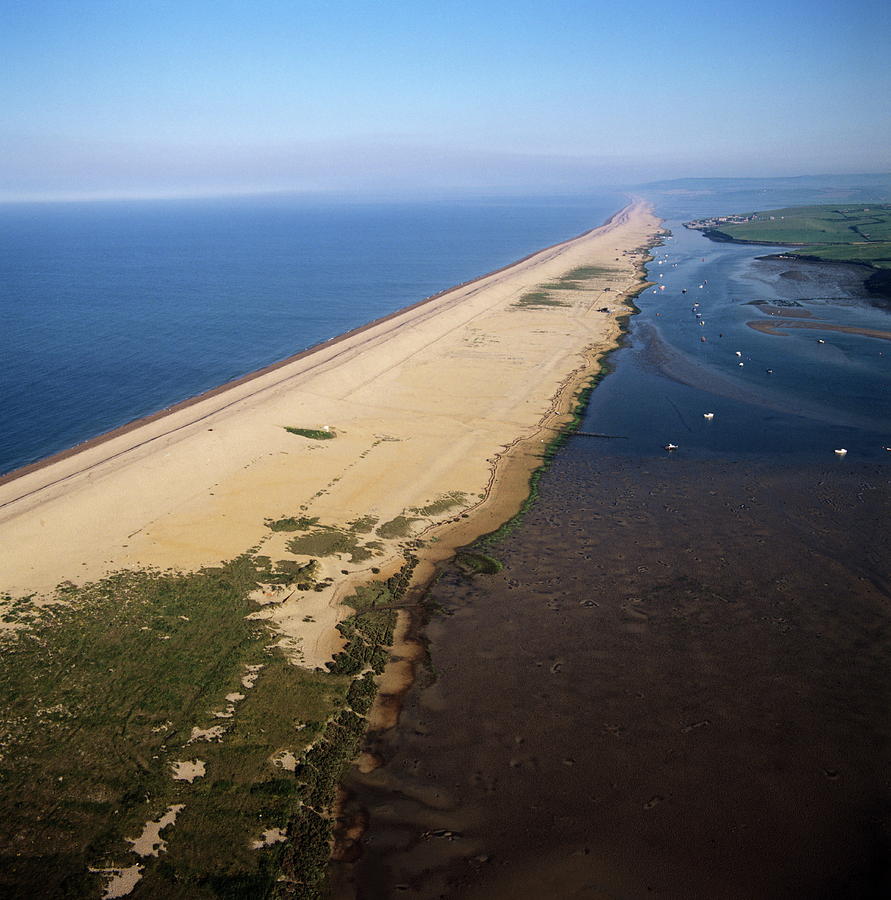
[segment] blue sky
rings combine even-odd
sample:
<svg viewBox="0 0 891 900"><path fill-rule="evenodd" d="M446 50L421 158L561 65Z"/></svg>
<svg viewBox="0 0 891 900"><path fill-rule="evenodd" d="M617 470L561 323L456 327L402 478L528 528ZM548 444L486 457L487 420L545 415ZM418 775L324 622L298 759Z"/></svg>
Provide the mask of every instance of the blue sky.
<svg viewBox="0 0 891 900"><path fill-rule="evenodd" d="M3 0L0 11L0 197L159 195L293 189L407 193L449 189L547 190L679 176L874 172L891 170L891 4L870 0L637 2L389 0L159 2L155 0Z"/></svg>

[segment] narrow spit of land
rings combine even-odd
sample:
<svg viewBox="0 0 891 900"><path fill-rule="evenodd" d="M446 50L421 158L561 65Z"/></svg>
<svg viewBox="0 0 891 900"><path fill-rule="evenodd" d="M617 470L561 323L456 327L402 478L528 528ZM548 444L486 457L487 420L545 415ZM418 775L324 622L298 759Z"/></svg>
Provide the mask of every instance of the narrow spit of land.
<svg viewBox="0 0 891 900"><path fill-rule="evenodd" d="M638 201L615 215L607 224L220 390L0 482L0 581L5 667L0 679L5 711L0 722L0 810L9 826L0 844L0 884L8 896L315 896L327 856L331 804L338 775L356 748L392 640L396 606L456 547L497 526L519 507L545 448L570 414L603 353L615 346L630 299L642 286L642 262L658 231L658 219Z"/></svg>

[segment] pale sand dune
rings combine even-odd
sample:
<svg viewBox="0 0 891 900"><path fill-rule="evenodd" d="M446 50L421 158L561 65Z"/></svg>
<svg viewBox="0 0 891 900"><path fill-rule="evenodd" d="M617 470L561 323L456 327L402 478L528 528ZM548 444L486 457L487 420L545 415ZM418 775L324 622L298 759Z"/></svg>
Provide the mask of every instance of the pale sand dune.
<svg viewBox="0 0 891 900"><path fill-rule="evenodd" d="M80 583L121 568L149 566L187 570L228 559L264 541L263 552L283 559L287 535L271 534L263 519L297 514L318 516L323 524L340 525L368 514L384 522L456 490L468 496L464 509L452 509L437 518L443 521L471 508L470 518L436 527L429 518L414 527L440 539L423 553L432 559L496 525L516 508L538 451L560 419L593 360L616 343L622 294L638 287L640 257L623 254L648 244L659 224L647 206L635 202L602 227L327 344L275 368L39 468L0 481L0 590L16 594L49 591L65 579ZM336 646L337 605L349 585L368 575L371 564L391 569L400 541L391 540L377 560L352 566L344 558L325 561L336 583L324 596L311 598L316 620L329 608L323 636L317 626L307 629L303 658L309 665L327 657ZM513 304L525 293L581 265L606 265L615 271L599 278L594 290L558 292L571 305L521 309ZM297 639L308 596L294 610L270 608L271 618L291 622L286 632ZM335 429L336 439L316 442L286 432L283 426Z"/></svg>

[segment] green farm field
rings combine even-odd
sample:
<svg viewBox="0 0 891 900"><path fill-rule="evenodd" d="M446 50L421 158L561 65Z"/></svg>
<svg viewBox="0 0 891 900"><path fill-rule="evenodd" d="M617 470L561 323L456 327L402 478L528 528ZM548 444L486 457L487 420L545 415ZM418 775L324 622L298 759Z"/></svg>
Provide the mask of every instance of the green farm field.
<svg viewBox="0 0 891 900"><path fill-rule="evenodd" d="M790 254L812 259L862 264L877 269L891 269L891 204L829 205L786 208L698 221L689 224L716 240L790 245Z"/></svg>
<svg viewBox="0 0 891 900"><path fill-rule="evenodd" d="M823 244L792 251L795 256L831 261L864 264L879 269L886 269L891 270L891 241L864 244L850 244L846 245L832 244Z"/></svg>

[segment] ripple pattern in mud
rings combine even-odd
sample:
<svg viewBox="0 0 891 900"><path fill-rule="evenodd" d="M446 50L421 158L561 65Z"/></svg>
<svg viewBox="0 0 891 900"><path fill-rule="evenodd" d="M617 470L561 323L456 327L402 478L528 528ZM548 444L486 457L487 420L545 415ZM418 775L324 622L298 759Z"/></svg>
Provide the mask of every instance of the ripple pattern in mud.
<svg viewBox="0 0 891 900"><path fill-rule="evenodd" d="M432 670L408 695L398 728L371 737L372 749L387 762L380 770L348 778L352 806L370 819L359 861L337 872L343 897L756 897L789 898L886 896L890 797L886 776L891 725L891 600L888 469L879 465L771 468L763 463L595 460L570 446L561 453L523 527L497 551L507 565L500 574L470 579L452 571L437 584L430 599L444 611L428 624Z"/></svg>

